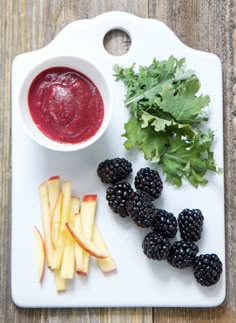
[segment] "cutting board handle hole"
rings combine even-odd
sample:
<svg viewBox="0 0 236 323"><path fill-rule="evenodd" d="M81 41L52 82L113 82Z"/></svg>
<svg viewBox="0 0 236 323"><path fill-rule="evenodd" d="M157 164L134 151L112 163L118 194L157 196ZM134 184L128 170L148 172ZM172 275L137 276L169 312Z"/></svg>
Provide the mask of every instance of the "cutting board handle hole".
<svg viewBox="0 0 236 323"><path fill-rule="evenodd" d="M129 50L131 46L131 39L129 35L124 31L120 29L112 29L106 33L103 39L103 43L104 47L108 53L114 56L121 56L127 53Z"/></svg>

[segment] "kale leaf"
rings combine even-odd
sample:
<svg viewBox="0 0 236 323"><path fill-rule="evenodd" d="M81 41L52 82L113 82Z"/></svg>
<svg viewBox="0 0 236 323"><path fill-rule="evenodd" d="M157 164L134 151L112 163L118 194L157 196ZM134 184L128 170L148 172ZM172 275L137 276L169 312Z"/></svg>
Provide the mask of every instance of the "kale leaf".
<svg viewBox="0 0 236 323"><path fill-rule="evenodd" d="M164 173L167 181L177 186L181 186L183 178L187 179L190 183L196 187L207 184L208 180L204 177L208 170L218 173L222 171L217 165L214 159L214 155L211 149L214 139L214 133L210 129L202 130L202 124L208 120L208 115L204 109L210 104L210 97L207 95L198 95L200 88L200 82L194 71L186 69L184 58L180 59L171 56L166 60L159 61L154 58L151 66L140 66L136 72L135 63L130 67L122 67L118 65L114 66L116 80L123 81L126 87L126 91L124 103L130 112L130 118L125 125L125 132L123 135L126 139L124 145L126 149L137 148L143 152L145 159L158 164L162 167Z"/></svg>

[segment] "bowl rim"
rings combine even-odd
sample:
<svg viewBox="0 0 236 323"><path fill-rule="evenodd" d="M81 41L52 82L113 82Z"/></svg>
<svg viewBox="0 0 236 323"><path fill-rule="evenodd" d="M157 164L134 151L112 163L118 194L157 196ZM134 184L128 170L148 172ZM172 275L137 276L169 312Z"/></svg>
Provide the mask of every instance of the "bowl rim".
<svg viewBox="0 0 236 323"><path fill-rule="evenodd" d="M113 110L113 95L111 87L107 77L103 71L95 64L89 60L79 56L73 55L56 55L43 59L36 64L26 73L19 89L17 110L18 118L22 126L28 135L36 142L42 146L51 150L58 151L75 151L83 149L92 145L104 134L110 122ZM95 134L87 140L77 143L61 143L51 139L48 137L37 127L30 114L28 106L28 91L33 81L41 72L54 67L63 67L73 69L83 74L93 82L98 89L103 100L104 108L104 116L102 124ZM95 71L96 75L100 78L103 88L106 92L106 101L104 98L104 93L101 93L101 86L94 79L91 75L91 71ZM31 120L31 124L34 129L36 134L31 131L29 126L26 123L23 116L23 110L28 111L29 119ZM86 71L80 70L81 65L77 68L70 62L75 62L89 66L91 70L90 73L86 73ZM26 99L27 103L25 108L22 108L22 100L25 100ZM61 62L66 60L67 62ZM27 91L24 91L26 87Z"/></svg>

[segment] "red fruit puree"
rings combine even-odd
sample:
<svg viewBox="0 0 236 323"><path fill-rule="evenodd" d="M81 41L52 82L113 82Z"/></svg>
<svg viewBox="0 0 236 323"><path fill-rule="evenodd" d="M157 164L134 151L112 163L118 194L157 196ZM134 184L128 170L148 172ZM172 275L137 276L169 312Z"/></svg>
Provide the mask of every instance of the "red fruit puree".
<svg viewBox="0 0 236 323"><path fill-rule="evenodd" d="M30 87L28 95L28 102L30 113L34 122L43 134L55 141L61 143L67 143L74 144L83 142L94 136L101 126L104 116L104 104L100 92L93 82L87 77L78 71L64 67L53 67L42 72L34 79Z"/></svg>

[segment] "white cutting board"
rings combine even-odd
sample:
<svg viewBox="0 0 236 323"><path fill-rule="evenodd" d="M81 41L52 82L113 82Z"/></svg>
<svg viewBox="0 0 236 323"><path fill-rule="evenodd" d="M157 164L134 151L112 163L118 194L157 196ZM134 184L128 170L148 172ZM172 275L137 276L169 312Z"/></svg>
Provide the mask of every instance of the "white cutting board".
<svg viewBox="0 0 236 323"><path fill-rule="evenodd" d="M200 208L205 216L204 233L198 245L201 253L217 253L223 262L223 273L218 284L210 288L201 287L195 280L190 269L180 270L171 267L165 262L153 261L144 256L141 246L142 240L147 231L140 229L129 220L123 220L109 210L105 200L106 186L101 183L96 174L97 164L107 158L126 157L133 163L134 175L139 168L149 165L143 158L142 154L135 151L126 152L123 146L124 138L120 137L124 131L123 126L128 118L128 111L123 107L124 89L122 83L114 81L112 65L117 63L123 66L129 66L133 63L150 65L154 57L158 59L167 59L170 55L186 58L188 68L195 70L202 84L201 93L210 95L211 99L209 110L210 120L208 125L216 131L214 150L216 162L223 167L222 73L220 59L212 54L193 50L182 43L167 26L157 20L140 18L123 12L108 12L93 19L76 21L65 27L49 45L40 50L20 55L15 58L12 65L12 242L11 285L13 301L19 306L26 307L114 307L145 306L162 307L206 307L219 305L225 299L225 239L224 216L224 194L223 175L208 174L210 185L196 189L186 182L179 189L165 184L162 196L158 205L177 215L185 208ZM33 142L24 132L16 116L17 98L22 81L27 72L37 63L56 54L63 55L78 55L90 60L105 72L113 89L114 97L114 110L111 123L105 135L93 146L85 150L68 153L50 151ZM66 292L59 294L55 291L54 277L47 268L42 286L37 282L33 227L35 225L42 229L37 189L39 184L52 175L60 175L62 180L72 180L73 194L81 196L90 193L98 193L97 222L117 263L117 271L109 274L103 274L92 259L89 277L77 277L69 284ZM103 46L104 35L109 31L117 28L128 32L132 42L130 50L123 56L116 57L107 53Z"/></svg>

